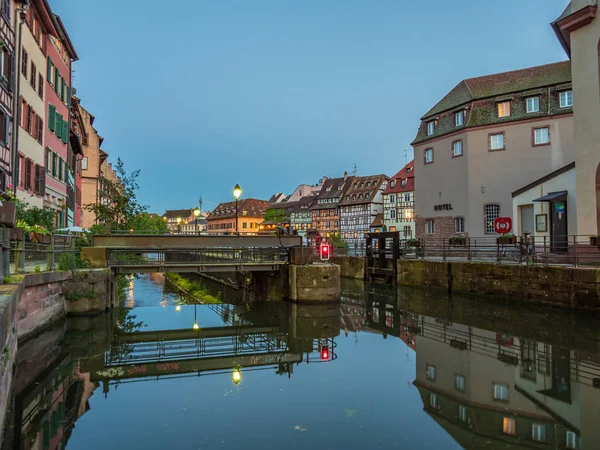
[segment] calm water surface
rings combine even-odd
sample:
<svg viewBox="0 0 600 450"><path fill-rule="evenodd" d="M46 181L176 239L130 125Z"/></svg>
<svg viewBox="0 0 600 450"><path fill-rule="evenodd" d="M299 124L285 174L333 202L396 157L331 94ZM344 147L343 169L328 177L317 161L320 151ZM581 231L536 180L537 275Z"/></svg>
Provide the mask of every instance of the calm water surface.
<svg viewBox="0 0 600 450"><path fill-rule="evenodd" d="M115 314L68 320L20 346L11 424L3 449L308 449L402 449L600 448L600 369L598 317L550 309L444 296L351 283L344 284L341 305L313 306L278 303L187 305L175 294L168 292L160 275L144 275L131 280L124 303L128 309ZM234 301L240 293L232 291L221 296Z"/></svg>

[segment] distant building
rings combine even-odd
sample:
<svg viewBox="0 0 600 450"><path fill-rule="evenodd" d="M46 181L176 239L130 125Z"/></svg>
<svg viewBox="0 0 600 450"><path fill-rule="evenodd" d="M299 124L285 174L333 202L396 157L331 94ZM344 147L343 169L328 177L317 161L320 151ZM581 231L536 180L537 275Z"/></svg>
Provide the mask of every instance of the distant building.
<svg viewBox="0 0 600 450"><path fill-rule="evenodd" d="M378 214L383 214L383 202L382 193L386 189L388 181L388 177L384 175L373 175L375 176L353 177L351 182L339 204L339 213L341 238L352 246L358 247L364 245L364 241L365 233L369 233L372 225Z"/></svg>
<svg viewBox="0 0 600 450"><path fill-rule="evenodd" d="M573 93L571 83L571 62L565 61L556 63L463 80L424 115L413 145L415 157L415 171L420 175L415 180L415 225L417 238L448 238L457 233L474 237L495 236L494 221L497 217L511 217L513 212L512 192L540 178L573 162ZM597 38L594 55L597 60ZM595 67L596 79L598 67L597 61ZM521 219L513 216L513 222Z"/></svg>
<svg viewBox="0 0 600 450"><path fill-rule="evenodd" d="M286 198L285 194L277 192L268 200L268 203L278 203L282 202L286 200Z"/></svg>
<svg viewBox="0 0 600 450"><path fill-rule="evenodd" d="M334 236L339 236L340 229L339 222L339 204L355 178L349 175L345 172L343 178L323 178L321 190L310 208L312 212L312 227L325 238L330 238Z"/></svg>
<svg viewBox="0 0 600 450"><path fill-rule="evenodd" d="M308 196L313 196L318 195L322 187L322 184L310 185L302 184L297 187L293 192L286 200L286 201L290 202L294 202L298 201L302 198Z"/></svg>
<svg viewBox="0 0 600 450"><path fill-rule="evenodd" d="M207 218L209 213L205 212L201 212L197 219L194 213L195 208L188 208L190 209L166 210L162 217L166 223L171 233L193 234L197 232L200 233L205 232L207 227Z"/></svg>
<svg viewBox="0 0 600 450"><path fill-rule="evenodd" d="M259 230L259 225L263 222L266 209L269 205L269 201L251 198L238 201L238 230L240 234L256 234ZM207 230L209 234L231 234L236 232L236 201L220 203L210 214L207 219Z"/></svg>
<svg viewBox="0 0 600 450"><path fill-rule="evenodd" d="M312 226L313 216L312 212L310 208L316 200L318 196L312 195L301 197L294 205L291 209L290 214L290 225L295 232L296 233L301 236L305 236L307 232Z"/></svg>
<svg viewBox="0 0 600 450"><path fill-rule="evenodd" d="M383 212L383 223L387 231L399 231L401 239L411 238L415 235L414 216L414 186L415 182L414 173L414 161L411 161L389 180L387 187L382 194L384 211Z"/></svg>

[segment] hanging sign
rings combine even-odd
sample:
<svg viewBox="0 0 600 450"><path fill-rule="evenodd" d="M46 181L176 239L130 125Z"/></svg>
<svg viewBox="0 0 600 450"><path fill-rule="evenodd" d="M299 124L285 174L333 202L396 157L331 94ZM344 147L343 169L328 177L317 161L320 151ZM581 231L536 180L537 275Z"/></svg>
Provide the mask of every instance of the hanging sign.
<svg viewBox="0 0 600 450"><path fill-rule="evenodd" d="M494 229L496 233L501 234L506 234L511 232L512 230L512 219L509 217L499 217L494 220Z"/></svg>

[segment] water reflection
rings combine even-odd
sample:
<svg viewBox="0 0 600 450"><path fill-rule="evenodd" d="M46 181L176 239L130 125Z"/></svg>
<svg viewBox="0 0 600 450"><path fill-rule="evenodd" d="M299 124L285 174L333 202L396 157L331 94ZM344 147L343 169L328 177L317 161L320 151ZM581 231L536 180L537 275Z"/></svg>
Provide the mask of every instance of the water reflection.
<svg viewBox="0 0 600 450"><path fill-rule="evenodd" d="M429 296L422 292L345 282L340 305L309 306L278 303L184 305L150 278L134 279L132 302L147 306L91 318L71 319L20 345L12 423L2 449L46 449L153 448L280 448L283 441L288 448L518 448L600 448L600 389L600 365L597 318L507 303ZM233 414L238 418L235 437L227 425Z"/></svg>

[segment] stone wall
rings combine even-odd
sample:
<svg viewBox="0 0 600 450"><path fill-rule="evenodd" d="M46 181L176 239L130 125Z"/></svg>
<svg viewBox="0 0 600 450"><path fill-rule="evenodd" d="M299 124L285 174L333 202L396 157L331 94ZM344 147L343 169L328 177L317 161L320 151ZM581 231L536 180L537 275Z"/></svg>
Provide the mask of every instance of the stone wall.
<svg viewBox="0 0 600 450"><path fill-rule="evenodd" d="M114 293L111 284L111 273L110 269L87 269L72 271L72 278L63 285L63 291L65 302L65 310L66 314L96 313L105 311L111 307Z"/></svg>
<svg viewBox="0 0 600 450"><path fill-rule="evenodd" d="M360 280L364 279L365 267L365 259L362 257L357 257L338 256L330 258L330 261L335 264L340 266L340 272L342 277L347 278L360 279Z"/></svg>
<svg viewBox="0 0 600 450"><path fill-rule="evenodd" d="M580 309L600 309L600 269L584 268L502 265L487 263L445 262L398 260L398 284L413 287L426 287L454 292L496 296L522 301L530 301Z"/></svg>
<svg viewBox="0 0 600 450"><path fill-rule="evenodd" d="M6 414L11 398L11 394L14 375L14 362L16 358L17 344L17 333L16 329L17 305L19 290L18 285L0 285L0 443L2 442L2 438L5 426Z"/></svg>
<svg viewBox="0 0 600 450"><path fill-rule="evenodd" d="M339 301L341 292L340 266L333 264L314 264L310 265L289 265L289 299L293 301L302 302L335 302Z"/></svg>

